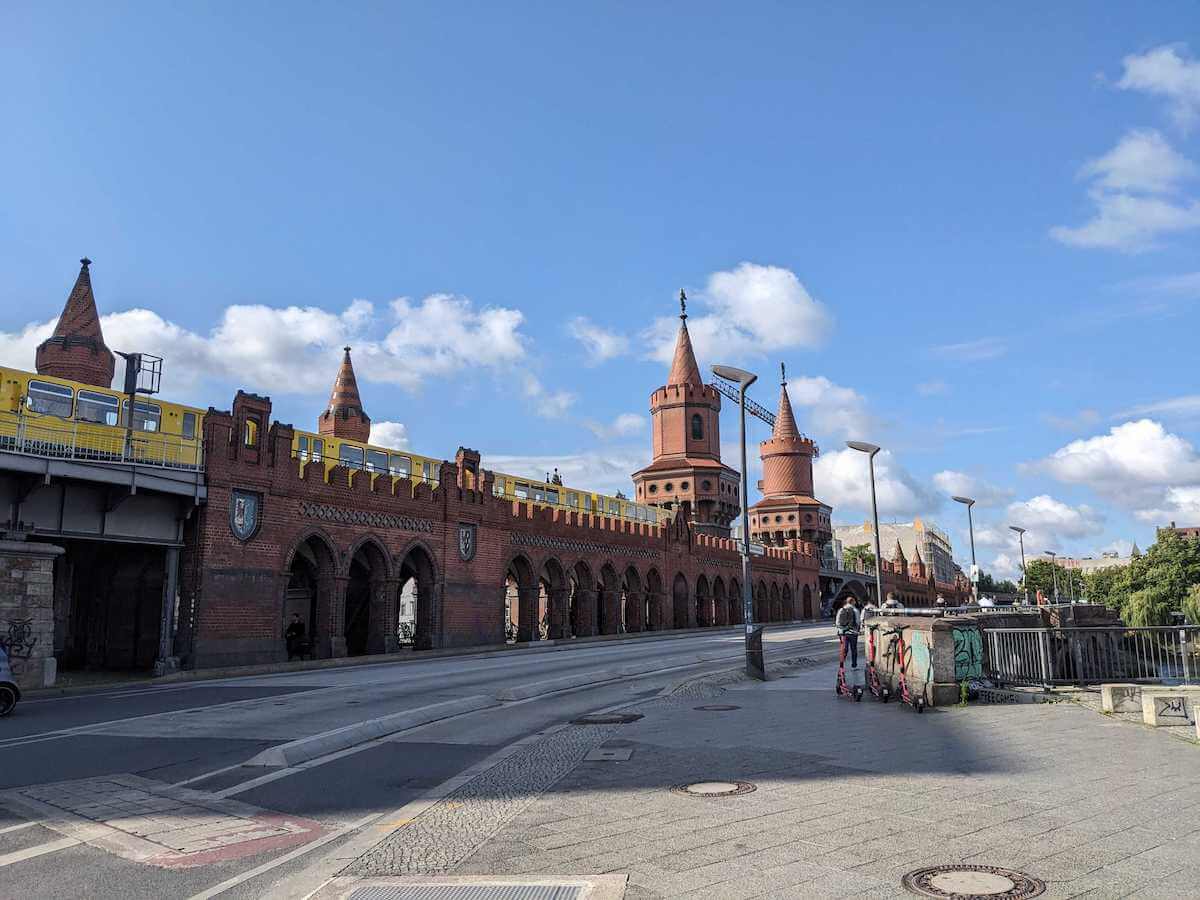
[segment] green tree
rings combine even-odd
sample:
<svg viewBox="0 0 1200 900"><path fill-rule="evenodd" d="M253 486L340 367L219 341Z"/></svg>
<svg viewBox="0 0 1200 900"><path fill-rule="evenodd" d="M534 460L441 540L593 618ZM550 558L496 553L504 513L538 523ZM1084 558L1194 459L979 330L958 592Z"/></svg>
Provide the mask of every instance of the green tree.
<svg viewBox="0 0 1200 900"><path fill-rule="evenodd" d="M991 573L980 571L978 587L981 594L1014 594L1018 592L1017 585L1009 580L1003 580L997 581Z"/></svg>
<svg viewBox="0 0 1200 900"><path fill-rule="evenodd" d="M1200 540L1183 538L1173 531L1164 530L1144 553L1133 556L1128 567L1102 569L1090 574L1087 580L1087 598L1118 610L1126 624L1140 626L1169 624L1171 613L1181 611L1190 617L1200 613L1200 598L1192 599L1196 587L1200 582Z"/></svg>
<svg viewBox="0 0 1200 900"><path fill-rule="evenodd" d="M1200 624L1200 584L1195 584L1190 589L1183 601L1182 608L1188 623L1195 625Z"/></svg>
<svg viewBox="0 0 1200 900"><path fill-rule="evenodd" d="M1037 591L1041 590L1048 599L1052 600L1054 596L1054 585L1057 578L1059 600L1065 600L1072 597L1077 598L1083 596L1084 582L1080 570L1067 569L1060 565L1052 564L1050 560L1038 558L1028 561L1026 569L1026 580L1031 599L1035 597Z"/></svg>
<svg viewBox="0 0 1200 900"><path fill-rule="evenodd" d="M1131 592L1130 587L1130 568L1113 566L1092 571L1085 576L1085 596L1089 602L1101 604L1119 611Z"/></svg>
<svg viewBox="0 0 1200 900"><path fill-rule="evenodd" d="M864 571L873 572L875 565L875 556L866 543L843 548L843 563L847 570L858 570L860 562Z"/></svg>

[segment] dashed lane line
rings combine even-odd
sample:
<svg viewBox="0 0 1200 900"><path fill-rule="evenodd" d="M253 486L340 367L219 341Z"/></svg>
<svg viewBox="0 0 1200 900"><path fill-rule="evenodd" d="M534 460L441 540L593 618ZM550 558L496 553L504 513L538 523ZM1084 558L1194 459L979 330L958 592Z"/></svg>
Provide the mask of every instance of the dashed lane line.
<svg viewBox="0 0 1200 900"><path fill-rule="evenodd" d="M72 838L64 838L0 856L0 869L23 861L79 845L82 841Z"/></svg>
<svg viewBox="0 0 1200 900"><path fill-rule="evenodd" d="M29 821L5 827L0 829L0 835L14 832L38 825L38 821Z"/></svg>

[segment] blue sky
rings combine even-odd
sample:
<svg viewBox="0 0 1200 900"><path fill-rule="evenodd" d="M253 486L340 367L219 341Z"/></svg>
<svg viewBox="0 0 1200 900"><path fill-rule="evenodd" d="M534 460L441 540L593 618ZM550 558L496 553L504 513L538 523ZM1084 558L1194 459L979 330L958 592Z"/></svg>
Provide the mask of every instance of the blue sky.
<svg viewBox="0 0 1200 900"><path fill-rule="evenodd" d="M279 418L310 427L326 398L343 342L352 344L365 405L386 438L436 456L474 445L497 467L538 473L556 464L573 480L616 489L648 457L647 396L662 381L679 287L688 289L701 364L738 363L764 373L756 399L773 407L778 361L787 360L800 423L823 447L816 488L845 523L864 516L863 460L839 449L849 435L885 445L881 491L886 519L925 515L949 529L963 558L963 515L944 495L967 490L981 497L977 535L984 567L1010 573L1015 552L1004 525L1026 524L1033 546L1081 554L1152 541L1154 524L1200 521L1200 391L1195 384L1200 216L1200 15L1192 3L802 8L792 4L493 4L443 5L7 4L0 13L0 172L0 360L25 367L70 288L80 255L88 254L110 344L164 354L168 397L226 407L238 385L272 395Z"/></svg>

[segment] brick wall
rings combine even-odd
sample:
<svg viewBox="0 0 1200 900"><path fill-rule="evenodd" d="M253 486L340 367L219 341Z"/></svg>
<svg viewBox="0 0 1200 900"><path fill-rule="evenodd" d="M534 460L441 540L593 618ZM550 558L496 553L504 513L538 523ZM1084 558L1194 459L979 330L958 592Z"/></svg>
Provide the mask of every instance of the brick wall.
<svg viewBox="0 0 1200 900"><path fill-rule="evenodd" d="M20 541L0 540L0 642L5 645L17 684L24 689L51 686L55 682L56 670L54 654L54 559L63 553L63 548L52 545Z"/></svg>

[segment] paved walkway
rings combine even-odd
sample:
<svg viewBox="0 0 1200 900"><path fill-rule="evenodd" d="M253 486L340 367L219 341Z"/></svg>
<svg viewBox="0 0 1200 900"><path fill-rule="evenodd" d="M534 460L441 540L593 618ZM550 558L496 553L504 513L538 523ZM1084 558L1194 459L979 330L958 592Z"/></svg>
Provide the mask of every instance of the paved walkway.
<svg viewBox="0 0 1200 900"><path fill-rule="evenodd" d="M645 717L627 725L582 725L548 736L562 754L534 742L502 772L492 772L432 807L422 828L402 827L353 864L348 874L571 875L627 873L627 898L757 898L910 897L899 884L903 874L923 866L962 862L1015 868L1048 882L1045 897L1200 897L1200 746L1103 717L1075 704L966 707L927 711L923 716L897 704L855 703L834 696L832 666L822 664L763 685L738 679L694 685L670 698L647 701L635 709ZM673 785L714 780L751 782L755 791L725 798L696 798L672 792ZM455 844L445 843L450 830L464 828Z"/></svg>

